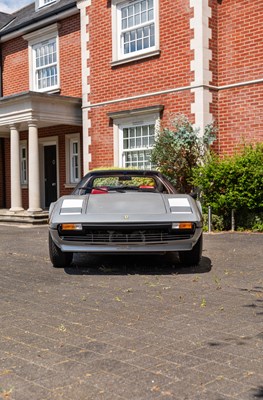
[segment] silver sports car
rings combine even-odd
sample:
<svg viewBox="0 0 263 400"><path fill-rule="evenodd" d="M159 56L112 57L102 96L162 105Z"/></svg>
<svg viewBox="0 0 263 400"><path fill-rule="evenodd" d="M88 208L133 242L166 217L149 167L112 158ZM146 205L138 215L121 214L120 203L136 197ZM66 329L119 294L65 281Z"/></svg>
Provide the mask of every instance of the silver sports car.
<svg viewBox="0 0 263 400"><path fill-rule="evenodd" d="M51 261L54 267L67 267L72 263L73 253L84 252L102 254L110 253L127 254L178 252L181 263L188 266L198 264L202 254L202 215L200 203L191 196L186 194L178 194L170 182L160 172L145 170L120 169L115 170L96 170L87 174L76 187L71 195L61 197L56 202L51 204L49 212L49 249Z"/></svg>

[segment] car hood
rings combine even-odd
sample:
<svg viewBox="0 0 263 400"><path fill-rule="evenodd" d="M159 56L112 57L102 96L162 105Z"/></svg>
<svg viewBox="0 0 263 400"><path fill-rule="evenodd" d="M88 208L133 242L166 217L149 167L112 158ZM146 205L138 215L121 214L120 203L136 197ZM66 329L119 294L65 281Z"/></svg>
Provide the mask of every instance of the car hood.
<svg viewBox="0 0 263 400"><path fill-rule="evenodd" d="M166 208L165 203L162 196L158 194L146 193L127 192L123 193L117 193L106 195L90 195L87 202L87 213L98 214L103 214L107 213L114 214L156 214L163 214L167 212ZM113 196L111 200L111 196Z"/></svg>
<svg viewBox="0 0 263 400"><path fill-rule="evenodd" d="M50 215L50 223L56 223L69 222L96 223L103 224L103 223L138 222L145 221L143 222L174 221L198 221L202 220L201 213L192 197L188 195L173 195L154 193L127 192L121 193L113 193L78 196L64 196L58 200L52 208Z"/></svg>

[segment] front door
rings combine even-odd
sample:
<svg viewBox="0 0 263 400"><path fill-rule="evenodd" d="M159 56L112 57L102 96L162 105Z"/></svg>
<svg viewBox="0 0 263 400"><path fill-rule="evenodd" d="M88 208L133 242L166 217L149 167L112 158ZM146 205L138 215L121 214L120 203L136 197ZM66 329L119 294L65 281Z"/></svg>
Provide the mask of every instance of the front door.
<svg viewBox="0 0 263 400"><path fill-rule="evenodd" d="M56 149L56 145L47 145L49 146L44 146L44 170L45 192L45 207L48 208L51 202L56 201L57 199L57 170Z"/></svg>

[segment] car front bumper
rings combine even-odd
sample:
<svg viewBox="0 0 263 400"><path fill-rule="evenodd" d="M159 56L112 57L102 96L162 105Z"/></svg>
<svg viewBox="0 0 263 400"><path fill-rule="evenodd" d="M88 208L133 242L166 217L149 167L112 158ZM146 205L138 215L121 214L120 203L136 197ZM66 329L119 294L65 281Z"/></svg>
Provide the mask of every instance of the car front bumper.
<svg viewBox="0 0 263 400"><path fill-rule="evenodd" d="M60 237L56 229L50 229L50 233L53 240L56 245L64 252L76 252L101 253L110 253L114 254L123 253L161 253L181 251L190 251L194 246L198 240L202 233L202 228L197 227L192 237L187 239L179 239L167 242L161 242L156 243L152 242L142 243L113 243L101 244L85 242L81 241L82 242L74 241L74 242L65 240Z"/></svg>

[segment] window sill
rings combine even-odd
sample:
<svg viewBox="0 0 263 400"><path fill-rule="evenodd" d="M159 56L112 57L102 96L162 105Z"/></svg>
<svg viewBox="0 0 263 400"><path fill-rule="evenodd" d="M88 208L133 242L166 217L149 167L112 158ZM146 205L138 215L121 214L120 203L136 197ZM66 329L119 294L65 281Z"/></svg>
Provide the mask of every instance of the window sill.
<svg viewBox="0 0 263 400"><path fill-rule="evenodd" d="M143 59L152 57L157 56L159 56L161 52L160 50L156 50L143 54L137 55L121 59L114 61L111 62L111 66L114 67L120 65L126 64L131 62L138 61Z"/></svg>
<svg viewBox="0 0 263 400"><path fill-rule="evenodd" d="M53 89L44 89L40 90L39 89L37 90L36 88L35 92L40 93L55 94L60 94L61 90L60 88L57 88Z"/></svg>

